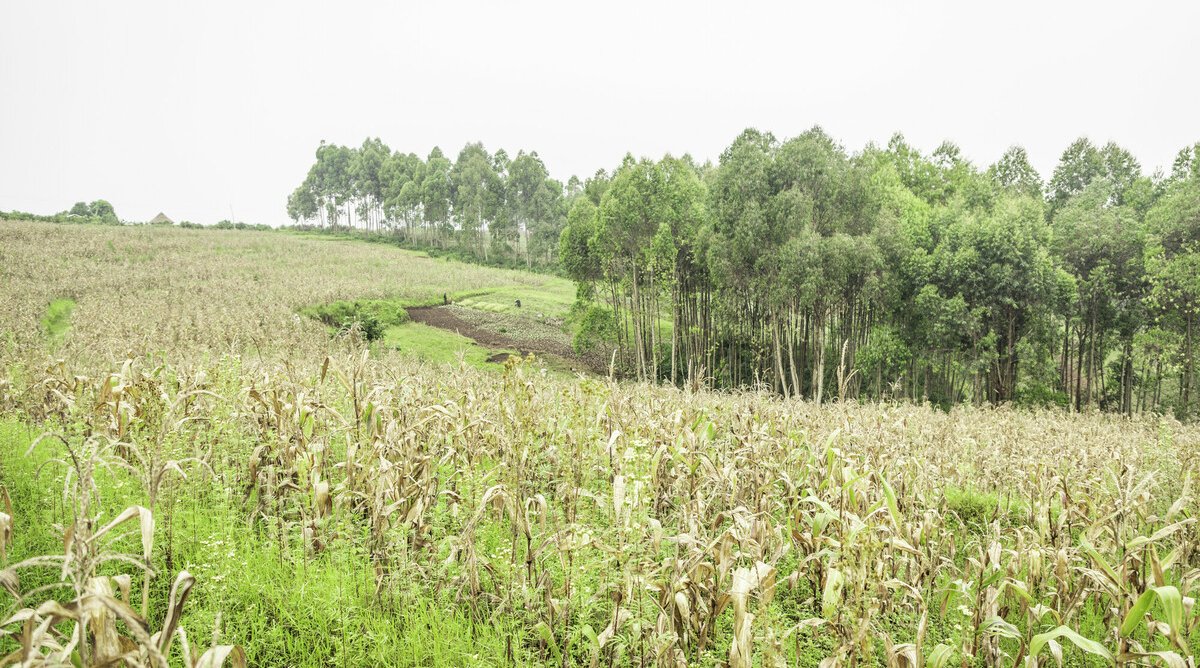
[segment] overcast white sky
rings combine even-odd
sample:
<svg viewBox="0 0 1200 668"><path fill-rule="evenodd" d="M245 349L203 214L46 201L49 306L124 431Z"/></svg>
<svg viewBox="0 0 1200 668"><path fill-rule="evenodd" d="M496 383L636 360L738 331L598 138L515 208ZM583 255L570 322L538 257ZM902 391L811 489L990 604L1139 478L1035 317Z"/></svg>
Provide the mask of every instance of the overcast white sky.
<svg viewBox="0 0 1200 668"><path fill-rule="evenodd" d="M482 140L488 149L536 149L559 179L615 166L626 151L657 158L667 152L715 159L744 127L754 126L788 138L818 123L853 151L898 131L926 152L950 138L978 165L991 164L1010 144L1023 144L1045 177L1067 144L1081 134L1099 143L1114 139L1135 153L1147 171L1169 165L1179 147L1200 140L1200 2L962 2L543 2L125 2L0 1L0 208L56 213L78 200L109 199L123 219L146 220L161 210L176 220L210 223L228 217L276 225L286 222L285 198L305 175L319 140L355 144L377 135L393 148L425 154L436 144L453 157L466 141Z"/></svg>

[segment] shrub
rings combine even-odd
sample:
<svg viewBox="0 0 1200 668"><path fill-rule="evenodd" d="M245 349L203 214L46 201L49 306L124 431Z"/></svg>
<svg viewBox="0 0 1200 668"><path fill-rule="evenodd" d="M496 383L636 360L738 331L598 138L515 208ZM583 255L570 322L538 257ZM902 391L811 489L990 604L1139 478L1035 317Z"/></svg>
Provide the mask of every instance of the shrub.
<svg viewBox="0 0 1200 668"><path fill-rule="evenodd" d="M375 341L381 338L388 327L403 324L408 321L408 314L398 302L393 300L342 300L323 305L315 306L304 309L302 313L317 320L330 327L341 330L357 326L368 341Z"/></svg>
<svg viewBox="0 0 1200 668"><path fill-rule="evenodd" d="M604 344L612 343L616 338L616 326L615 319L611 310L592 304L585 304L578 302L572 309L572 316L577 319L579 326L573 341L573 346L577 352L586 352L594 349Z"/></svg>

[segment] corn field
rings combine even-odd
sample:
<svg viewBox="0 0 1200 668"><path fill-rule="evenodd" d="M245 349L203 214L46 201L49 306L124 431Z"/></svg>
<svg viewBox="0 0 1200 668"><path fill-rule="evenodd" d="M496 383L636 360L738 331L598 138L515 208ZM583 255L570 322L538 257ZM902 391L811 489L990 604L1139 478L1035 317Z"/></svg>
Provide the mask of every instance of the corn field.
<svg viewBox="0 0 1200 668"><path fill-rule="evenodd" d="M0 223L0 347L0 591L0 665L380 665L713 666L1196 666L1200 556L1193 480L1200 464L1200 429L1170 419L970 407L942 411L914 404L812 404L759 393L713 393L545 374L534 359L511 358L502 373L424 364L291 316L301 303L369 294L431 298L442 291L433 267L457 290L536 277L431 262L383 248L253 234L55 227ZM37 325L48 301L64 295L79 303L68 334L52 347ZM272 635L275 628L328 640L303 648ZM254 582L267 569L288 584L281 593Z"/></svg>

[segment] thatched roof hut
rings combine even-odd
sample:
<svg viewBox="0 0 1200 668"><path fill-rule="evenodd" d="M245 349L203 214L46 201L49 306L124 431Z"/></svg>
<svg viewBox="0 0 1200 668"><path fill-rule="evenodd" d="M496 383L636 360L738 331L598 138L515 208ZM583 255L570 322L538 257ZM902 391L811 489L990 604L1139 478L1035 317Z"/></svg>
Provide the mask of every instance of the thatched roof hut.
<svg viewBox="0 0 1200 668"><path fill-rule="evenodd" d="M163 213L159 212L154 218L149 221L149 225L172 225L175 223Z"/></svg>

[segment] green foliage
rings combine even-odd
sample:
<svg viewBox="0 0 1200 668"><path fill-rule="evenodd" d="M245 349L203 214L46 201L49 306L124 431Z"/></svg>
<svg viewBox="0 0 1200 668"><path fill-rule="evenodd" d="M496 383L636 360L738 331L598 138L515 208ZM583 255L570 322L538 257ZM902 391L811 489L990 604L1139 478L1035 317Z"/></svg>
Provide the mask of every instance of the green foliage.
<svg viewBox="0 0 1200 668"><path fill-rule="evenodd" d="M1067 408L1069 404L1069 395L1064 391L1058 390L1045 383L1026 383L1018 388L1014 400L1017 405L1028 407L1052 407Z"/></svg>
<svg viewBox="0 0 1200 668"><path fill-rule="evenodd" d="M576 351L581 353L593 350L599 347L614 344L616 337L616 322L611 310L595 304L581 302L573 306L571 317L576 324L576 332L574 336L573 345Z"/></svg>
<svg viewBox="0 0 1200 668"><path fill-rule="evenodd" d="M598 254L592 251L592 241L595 235L598 211L597 207L590 199L582 197L577 199L569 211L567 225L560 234L559 247L559 262L566 275L577 281L581 285L590 285L602 277Z"/></svg>
<svg viewBox="0 0 1200 668"><path fill-rule="evenodd" d="M249 224L241 221L235 222L225 219L223 219L212 226L213 229L228 230L245 230L268 231L275 229L263 224Z"/></svg>
<svg viewBox="0 0 1200 668"><path fill-rule="evenodd" d="M327 326L339 330L357 328L368 341L375 341L381 339L388 328L408 323L408 315L404 308L395 300L343 300L327 304L308 307L300 311L305 315L321 322Z"/></svg>
<svg viewBox="0 0 1200 668"><path fill-rule="evenodd" d="M868 343L857 350L855 354L855 365L869 379L874 379L877 394L883 394L885 383L890 385L904 375L911 360L912 353L896 328L886 325L881 325L872 330Z"/></svg>
<svg viewBox="0 0 1200 668"><path fill-rule="evenodd" d="M0 220L24 220L60 223L118 225L122 224L110 203L105 200L97 200L91 203L77 202L68 210L52 215L41 215L14 210L8 212L0 211Z"/></svg>
<svg viewBox="0 0 1200 668"><path fill-rule="evenodd" d="M83 218L107 224L115 224L119 222L112 205L107 200L97 200L90 203L78 202L74 204L70 210L61 215Z"/></svg>
<svg viewBox="0 0 1200 668"><path fill-rule="evenodd" d="M70 317L76 305L74 300L67 298L60 298L51 301L42 320L42 329L49 341L53 344L61 341L69 327Z"/></svg>
<svg viewBox="0 0 1200 668"><path fill-rule="evenodd" d="M1017 193L1040 198L1042 196L1043 184L1040 176L1030 163L1028 155L1023 147L1015 146L1007 150L997 162L987 169L987 174L999 187L1012 190Z"/></svg>
<svg viewBox="0 0 1200 668"><path fill-rule="evenodd" d="M466 144L453 162L438 148L423 159L368 140L359 148L321 144L306 180L288 199L289 216L333 230L358 229L409 247L488 264L554 267L577 282L581 300L608 310L614 322L594 325L618 348L618 369L641 378L727 387L766 386L788 397L906 397L946 405L964 401L1106 408L1123 412L1166 409L1188 415L1197 403L1192 347L1196 297L1196 188L1200 149L1190 146L1180 151L1169 178L1146 176L1131 152L1112 142L1097 146L1084 136L1068 145L1046 183L1016 145L985 169L972 164L952 141L925 154L901 135L853 154L816 126L791 139L748 128L722 152L717 166L670 156L657 160L627 155L616 169L558 183L535 152L490 153L479 143ZM1166 349L1140 336L1152 328L1174 334L1179 342ZM590 346L601 339L585 332L579 342Z"/></svg>
<svg viewBox="0 0 1200 668"><path fill-rule="evenodd" d="M461 666L497 666L512 633L521 633L507 624L483 624L454 608L452 600L430 596L377 599L368 596L375 586L352 540L335 541L320 555L308 554L299 542L279 544L261 523L246 523L240 503L219 493L211 479L198 470L171 487L171 511L163 514L156 529L155 546L164 546L154 560L156 568L187 566L199 584L184 610L183 624L189 631L189 642L203 646L205 636L218 630L223 638L237 638L244 647L249 665L283 665L317 667L336 665ZM46 484L46 454L25 455L35 433L20 424L0 420L0 486L21 510L8 556L16 557L2 567L27 556L61 553L62 541L50 525L63 521L61 492ZM102 477L104 509L111 515L130 504L142 503L140 483L121 470ZM167 609L170 577L158 577L151 590L151 610ZM20 580L26 586L54 585L58 577L26 572ZM220 446L230 453L245 445L227 434ZM12 651L11 638L0 636L0 651ZM13 603L0 589L0 603Z"/></svg>
<svg viewBox="0 0 1200 668"><path fill-rule="evenodd" d="M496 353L480 346L470 339L452 331L415 322L409 322L401 325L387 327L379 341L389 349L433 363L457 366L460 359L471 367L496 369L498 365L489 361Z"/></svg>
<svg viewBox="0 0 1200 668"><path fill-rule="evenodd" d="M299 225L335 230L388 234L408 246L445 252L485 263L502 265L553 266L567 207L562 183L552 179L537 153L521 151L511 160L502 148L492 155L479 143L468 143L453 162L436 146L425 159L411 153L394 152L378 139L367 139L359 148L322 144L317 148L315 161L304 180L287 198L287 214Z"/></svg>

